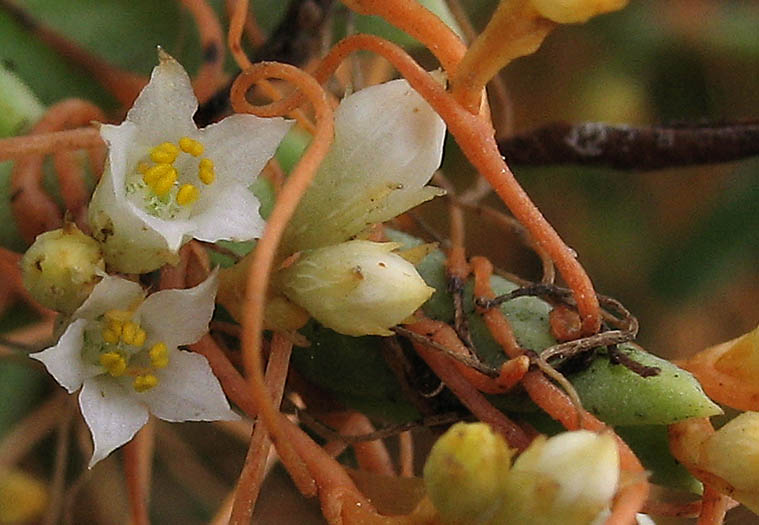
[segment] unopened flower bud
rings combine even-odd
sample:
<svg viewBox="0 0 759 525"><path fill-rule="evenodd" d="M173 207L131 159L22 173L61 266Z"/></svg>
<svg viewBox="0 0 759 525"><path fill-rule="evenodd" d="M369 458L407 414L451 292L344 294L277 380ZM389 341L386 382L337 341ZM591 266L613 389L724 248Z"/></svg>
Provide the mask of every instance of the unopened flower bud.
<svg viewBox="0 0 759 525"><path fill-rule="evenodd" d="M577 23L584 22L596 15L621 9L627 5L628 0L532 0L532 3L536 10L544 17L558 23Z"/></svg>
<svg viewBox="0 0 759 525"><path fill-rule="evenodd" d="M72 222L62 228L44 233L38 236L35 241L25 254L21 262L24 285L34 298L43 305L63 313L72 313L81 305L104 274L104 264L99 245L95 240L81 232Z"/></svg>
<svg viewBox="0 0 759 525"><path fill-rule="evenodd" d="M0 523L5 524L28 522L41 516L47 506L48 496L45 485L40 481L21 471L13 469L2 469L0 473Z"/></svg>
<svg viewBox="0 0 759 525"><path fill-rule="evenodd" d="M616 491L619 477L619 462L617 446L612 435L581 430L560 434L548 439L538 438L516 459L509 476L508 485L509 505L504 506L502 518L508 523L528 523L532 525L546 525L560 523L564 525L588 525L607 509Z"/></svg>
<svg viewBox="0 0 759 525"><path fill-rule="evenodd" d="M304 308L323 325L340 333L353 336L372 335L393 335L389 328L405 320L429 298L434 291L419 275L413 265L392 251L399 246L395 243L378 243L361 240L355 240L336 245L303 252L297 261L287 268L281 271L278 280L280 289L290 300Z"/></svg>
<svg viewBox="0 0 759 525"><path fill-rule="evenodd" d="M734 499L744 504L755 513L759 514L759 412L745 412L732 420L706 439L702 446L698 467L720 477L735 489L729 495Z"/></svg>
<svg viewBox="0 0 759 525"><path fill-rule="evenodd" d="M424 480L428 495L445 523L490 523L492 518L499 510L504 501L503 494L505 481L508 475L512 457L515 452L500 435L494 433L486 423L457 423L437 440L430 453L424 467Z"/></svg>

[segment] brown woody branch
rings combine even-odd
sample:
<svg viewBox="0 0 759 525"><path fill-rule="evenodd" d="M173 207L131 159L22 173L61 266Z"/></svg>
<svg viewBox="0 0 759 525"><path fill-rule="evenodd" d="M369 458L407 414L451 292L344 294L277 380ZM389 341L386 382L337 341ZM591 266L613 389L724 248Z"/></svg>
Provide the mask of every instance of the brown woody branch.
<svg viewBox="0 0 759 525"><path fill-rule="evenodd" d="M669 126L637 127L588 122L574 125L561 122L548 125L527 133L499 142L499 149L510 165L533 166L567 164L596 165L625 170L649 170L700 164L708 164L735 161L759 155L759 122L754 121L731 123L707 124L692 124Z"/></svg>

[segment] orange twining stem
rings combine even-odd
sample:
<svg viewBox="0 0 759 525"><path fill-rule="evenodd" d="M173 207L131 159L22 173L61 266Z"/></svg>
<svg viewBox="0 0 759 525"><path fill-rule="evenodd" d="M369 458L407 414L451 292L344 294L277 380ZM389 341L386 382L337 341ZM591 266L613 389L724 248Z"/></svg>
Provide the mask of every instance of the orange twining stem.
<svg viewBox="0 0 759 525"><path fill-rule="evenodd" d="M48 154L55 151L97 147L105 145L97 129L93 127L84 127L75 129L12 137L0 140L0 162L30 155L43 154Z"/></svg>
<svg viewBox="0 0 759 525"><path fill-rule="evenodd" d="M506 438L510 445L523 451L529 444L530 440L526 433L503 413L497 409L482 395L449 357L416 341L412 341L415 348L420 355L435 373L471 412L482 421L489 424ZM445 329L446 324L436 321L425 319L406 326L407 329L427 337L432 337ZM463 346L459 340L458 345Z"/></svg>
<svg viewBox="0 0 759 525"><path fill-rule="evenodd" d="M297 484L296 474L303 481L310 479L300 458L285 438L277 409L272 405L272 401L264 382L261 349L265 304L270 275L274 265L277 249L286 226L298 203L313 179L333 140L334 131L332 111L325 92L314 79L294 66L283 64L264 62L255 65L245 71L235 80L231 92L234 111L254 113L260 116L272 116L269 106L254 107L245 100L245 93L251 84L263 78L275 77L293 83L303 92L314 107L317 120L316 132L312 141L281 190L262 237L257 244L249 271L241 319L242 331L242 354L251 393L257 407L259 416L266 426L281 457L289 469L296 469L301 473L290 473ZM315 487L312 483L298 486L303 494L314 494Z"/></svg>
<svg viewBox="0 0 759 525"><path fill-rule="evenodd" d="M62 222L62 214L54 200L44 191L42 184L44 156L40 154L21 157L14 163L11 176L11 194L15 196L11 201L12 211L20 232L25 241L31 243L37 235L60 226ZM69 99L52 106L32 129L31 134L48 133L70 127L77 127L88 123L93 120L104 120L104 115L98 107L86 101L77 99ZM59 157L57 164L64 168L58 177L75 176L80 180L68 180L63 186L67 203L75 204L79 199L78 195L84 193L84 180L80 177L81 171L65 164L65 158Z"/></svg>
<svg viewBox="0 0 759 525"><path fill-rule="evenodd" d="M247 37L250 44L255 47L261 46L266 40L266 36L260 26L259 26L254 12L247 8L246 16L239 30L242 35L243 31ZM225 9L230 21L230 32L231 30L232 20L237 4L237 0L225 0Z"/></svg>
<svg viewBox="0 0 759 525"><path fill-rule="evenodd" d="M575 430L581 428L598 432L612 432L617 441L621 468L631 474L630 482L619 490L610 516L605 525L627 525L634 522L635 514L640 511L648 496L649 488L643 467L638 459L626 443L601 421L582 408L578 418L578 408L569 397L551 382L539 371L529 371L522 380L522 384L532 400L550 416L569 430ZM498 308L492 308L486 312L484 319L489 330L495 339L502 344L505 352L511 356L518 348L513 332L503 312ZM475 257L472 261L475 271L475 295L492 298L493 293L489 278L492 268L486 260Z"/></svg>
<svg viewBox="0 0 759 525"><path fill-rule="evenodd" d="M264 425L257 424L251 438L244 466L238 480L229 525L246 525L250 523L254 508L265 476L267 459L271 445L271 441ZM279 334L275 333L272 338L270 355L266 370L265 381L277 407L282 402L293 344Z"/></svg>
<svg viewBox="0 0 759 525"><path fill-rule="evenodd" d="M417 1L399 0L342 0L344 4L356 12L361 14L376 15L380 16L393 25L399 28L418 40L433 53L448 74L452 75L468 49L456 33L437 16Z"/></svg>
<svg viewBox="0 0 759 525"><path fill-rule="evenodd" d="M720 525L724 523L724 520L731 501L729 497L721 493L711 486L705 484L702 500L702 506L697 525Z"/></svg>
<svg viewBox="0 0 759 525"><path fill-rule="evenodd" d="M215 11L211 7L206 0L181 0L182 4L187 8L195 19L200 36L202 52L201 66L193 79L193 87L199 103L202 104L211 98L223 80L224 48L224 33Z"/></svg>
<svg viewBox="0 0 759 525"><path fill-rule="evenodd" d="M391 456L382 438L371 441L362 441L351 444L360 470L387 476L396 476L396 470ZM376 430L370 419L362 413L353 411L340 411L322 415L322 421L337 429L340 434L349 436L354 435L369 434ZM344 442L339 442L342 450L345 446Z"/></svg>
<svg viewBox="0 0 759 525"><path fill-rule="evenodd" d="M493 128L489 121L469 112L455 101L451 95L401 48L383 39L370 35L359 35L349 37L336 44L312 75L320 82L325 82L347 55L359 49L370 50L385 57L427 101L443 119L472 165L488 180L494 190L531 235L536 243L555 263L560 273L573 293L582 321L582 334L586 336L598 332L601 322L600 305L591 281L575 254L563 241L523 190L501 156L494 138ZM301 103L301 94L297 94L269 105L269 111L279 114L288 112Z"/></svg>
<svg viewBox="0 0 759 525"><path fill-rule="evenodd" d="M150 470L145 468L146 460L152 460L154 440L153 431L153 426L150 422L141 429L133 439L126 443L123 450L124 470L130 511L131 523L135 525L149 525L150 521L148 512L147 497L149 492L150 478L149 480Z"/></svg>

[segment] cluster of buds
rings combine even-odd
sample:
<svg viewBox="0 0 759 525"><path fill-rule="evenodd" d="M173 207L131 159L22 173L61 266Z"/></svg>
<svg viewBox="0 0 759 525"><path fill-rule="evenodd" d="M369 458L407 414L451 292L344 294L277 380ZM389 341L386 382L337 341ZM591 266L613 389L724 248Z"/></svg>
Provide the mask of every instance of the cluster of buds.
<svg viewBox="0 0 759 525"><path fill-rule="evenodd" d="M616 440L609 434L599 434L582 430L562 433L550 438L539 437L511 464L516 451L509 448L504 439L484 423L459 423L450 428L435 444L424 467L424 481L430 498L445 524L498 524L505 523L586 525L605 515L617 490L620 471Z"/></svg>

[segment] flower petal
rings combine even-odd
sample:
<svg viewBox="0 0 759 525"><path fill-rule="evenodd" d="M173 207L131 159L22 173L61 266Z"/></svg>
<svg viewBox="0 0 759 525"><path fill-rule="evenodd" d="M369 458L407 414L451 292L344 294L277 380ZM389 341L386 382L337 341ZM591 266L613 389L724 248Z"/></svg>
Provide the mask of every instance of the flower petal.
<svg viewBox="0 0 759 525"><path fill-rule="evenodd" d="M135 434L148 421L148 411L116 381L108 376L98 376L86 380L80 395L79 401L82 414L92 434L94 445L94 452L89 464L90 469L114 450L130 440Z"/></svg>
<svg viewBox="0 0 759 525"><path fill-rule="evenodd" d="M111 309L126 309L144 297L144 291L140 285L132 281L117 277L107 275L95 286L92 292L79 309L74 314L74 318L94 319Z"/></svg>
<svg viewBox="0 0 759 525"><path fill-rule="evenodd" d="M205 281L192 288L163 290L150 295L138 310L142 326L148 334L148 346L154 342L162 341L170 348L193 343L208 331L208 326L215 307L215 297L218 286L218 272L214 271Z"/></svg>
<svg viewBox="0 0 759 525"><path fill-rule="evenodd" d="M283 239L284 253L339 243L362 231L368 224L387 220L405 211L407 205L421 202L434 196L430 193L418 194L419 190L427 183L440 164L446 125L421 96L403 79L364 89L344 99L335 113L335 140L320 168L315 180L299 204Z"/></svg>
<svg viewBox="0 0 759 525"><path fill-rule="evenodd" d="M260 238L265 226L265 220L259 215L260 202L248 188L240 184L216 188L207 188L204 193L208 193L196 204L196 210L192 218L194 228L190 233L194 238L209 242L214 242L220 240L245 241Z"/></svg>
<svg viewBox="0 0 759 525"><path fill-rule="evenodd" d="M82 359L83 339L85 327L88 321L84 319L78 319L68 326L56 345L38 353L32 353L28 356L42 362L48 371L56 380L62 386L71 394L79 389L84 381L88 378L103 371L98 367L87 363Z"/></svg>
<svg viewBox="0 0 759 525"><path fill-rule="evenodd" d="M159 65L153 69L150 81L141 92L127 115L127 120L136 124L139 129L140 141L148 145L156 145L165 141L176 142L183 136L195 133L196 127L192 119L198 104L192 88L190 79L183 67L174 58L159 50Z"/></svg>
<svg viewBox="0 0 759 525"><path fill-rule="evenodd" d="M245 114L235 114L205 128L200 131L201 140L206 148L205 156L213 160L219 181L224 180L240 182L247 186L251 184L274 154L293 122L282 118L262 118Z"/></svg>
<svg viewBox="0 0 759 525"><path fill-rule="evenodd" d="M135 396L149 407L151 413L163 420L174 422L191 421L235 420L240 419L231 409L217 379L213 374L206 358L201 355L184 351L175 351L170 354L170 363L168 367L157 374L160 383L155 387Z"/></svg>

